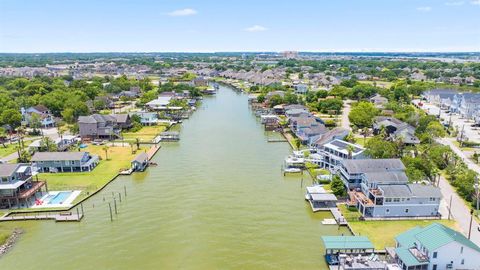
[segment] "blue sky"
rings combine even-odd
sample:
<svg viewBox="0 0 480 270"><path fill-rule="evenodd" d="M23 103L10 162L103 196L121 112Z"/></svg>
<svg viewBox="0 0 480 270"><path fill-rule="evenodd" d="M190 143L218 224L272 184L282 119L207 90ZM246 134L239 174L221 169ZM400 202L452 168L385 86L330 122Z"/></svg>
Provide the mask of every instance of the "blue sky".
<svg viewBox="0 0 480 270"><path fill-rule="evenodd" d="M149 52L176 51L199 52L230 51L277 51L288 50L311 51L480 51L480 0L289 0L114 0L0 0L0 52Z"/></svg>

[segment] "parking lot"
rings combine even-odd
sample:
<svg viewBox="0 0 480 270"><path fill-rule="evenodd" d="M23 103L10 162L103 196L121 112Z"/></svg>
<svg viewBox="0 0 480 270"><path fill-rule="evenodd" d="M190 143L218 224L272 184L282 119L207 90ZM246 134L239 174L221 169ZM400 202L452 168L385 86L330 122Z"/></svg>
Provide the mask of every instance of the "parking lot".
<svg viewBox="0 0 480 270"><path fill-rule="evenodd" d="M422 101L423 106L419 106L421 108L428 114L438 116L440 115L440 121L444 124L451 124L452 127L456 127L460 133L463 129L463 137L472 142L480 143L480 127L473 127L474 121L469 119L462 118L459 114L453 113L448 112L444 110L442 110L437 106L432 104L426 103ZM417 105L421 101L415 100L412 102Z"/></svg>

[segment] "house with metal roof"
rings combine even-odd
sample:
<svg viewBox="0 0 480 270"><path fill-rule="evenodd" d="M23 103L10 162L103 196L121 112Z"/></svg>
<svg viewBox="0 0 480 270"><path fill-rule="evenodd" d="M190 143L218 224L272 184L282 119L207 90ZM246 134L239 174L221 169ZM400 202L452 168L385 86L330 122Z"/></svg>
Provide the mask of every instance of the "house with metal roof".
<svg viewBox="0 0 480 270"><path fill-rule="evenodd" d="M396 244L396 248L386 248L389 255L395 261L405 270L432 270L455 269L463 269L480 270L480 247L468 239L461 233L438 223L434 223L425 227L415 227L399 235L395 238Z"/></svg>
<svg viewBox="0 0 480 270"><path fill-rule="evenodd" d="M38 171L43 173L50 172L85 172L93 170L99 162L99 157L96 155L90 155L89 152L36 152L32 157L31 161L33 162Z"/></svg>

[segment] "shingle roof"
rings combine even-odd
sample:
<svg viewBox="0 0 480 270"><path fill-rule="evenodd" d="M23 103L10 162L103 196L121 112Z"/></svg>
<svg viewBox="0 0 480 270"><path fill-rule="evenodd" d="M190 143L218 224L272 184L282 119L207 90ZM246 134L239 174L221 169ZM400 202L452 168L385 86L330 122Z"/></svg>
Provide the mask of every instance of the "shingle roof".
<svg viewBox="0 0 480 270"><path fill-rule="evenodd" d="M116 121L116 118L112 116L108 115L92 114L94 115L86 116L79 116L78 121L80 123L94 123L105 122L109 121L114 122Z"/></svg>
<svg viewBox="0 0 480 270"><path fill-rule="evenodd" d="M127 120L129 116L128 114L112 114L114 115L110 115L115 118L117 123L123 123L127 122Z"/></svg>
<svg viewBox="0 0 480 270"><path fill-rule="evenodd" d="M419 184L410 184L408 185L414 197L424 197L422 198L429 197L434 197L438 198L443 196L442 195L440 189L436 187L432 186L425 185Z"/></svg>
<svg viewBox="0 0 480 270"><path fill-rule="evenodd" d="M392 171L405 170L405 167L400 159L357 159L359 160L353 159L346 159L342 161L343 165L347 170L349 174L355 173L353 174L372 172Z"/></svg>
<svg viewBox="0 0 480 270"><path fill-rule="evenodd" d="M81 160L85 154L88 154L88 152L36 152L33 156L31 160L34 161L49 161L68 160Z"/></svg>
<svg viewBox="0 0 480 270"><path fill-rule="evenodd" d="M411 197L412 194L410 190L407 185L378 185L379 189L383 190L383 196L386 198L407 198Z"/></svg>
<svg viewBox="0 0 480 270"><path fill-rule="evenodd" d="M406 174L402 171L387 171L383 172L368 172L364 174L364 178L368 179L369 183L375 182L380 184L381 183L387 183L391 184L395 183L400 184L404 183L408 183L408 178Z"/></svg>
<svg viewBox="0 0 480 270"><path fill-rule="evenodd" d="M0 164L0 177L8 177L12 175L17 169L19 165L20 164L10 164L6 163L4 164Z"/></svg>

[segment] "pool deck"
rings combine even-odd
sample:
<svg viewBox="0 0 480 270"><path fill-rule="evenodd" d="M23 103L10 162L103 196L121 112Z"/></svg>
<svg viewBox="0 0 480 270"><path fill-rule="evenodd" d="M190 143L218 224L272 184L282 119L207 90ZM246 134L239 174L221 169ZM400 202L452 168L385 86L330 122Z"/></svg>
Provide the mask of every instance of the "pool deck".
<svg viewBox="0 0 480 270"><path fill-rule="evenodd" d="M72 206L72 202L80 195L81 191L77 190L73 190L75 191L51 191L46 194L39 200L43 201L44 202L40 205L34 205L30 208L68 208ZM62 192L71 192L71 194L60 204L50 204L50 201L46 201L46 198L51 195L56 195Z"/></svg>

